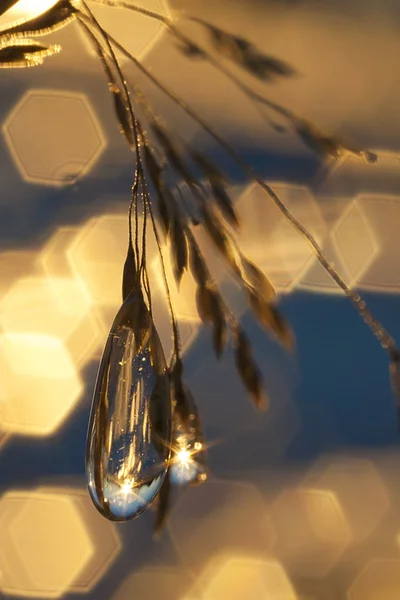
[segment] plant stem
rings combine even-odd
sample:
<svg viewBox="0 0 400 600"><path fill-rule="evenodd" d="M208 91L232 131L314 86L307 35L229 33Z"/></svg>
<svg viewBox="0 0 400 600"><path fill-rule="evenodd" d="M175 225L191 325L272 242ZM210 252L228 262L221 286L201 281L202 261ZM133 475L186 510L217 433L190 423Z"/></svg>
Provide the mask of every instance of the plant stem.
<svg viewBox="0 0 400 600"><path fill-rule="evenodd" d="M273 111L289 120L293 123L300 121L301 119L285 108L263 96L255 92L235 76L206 50L202 47L195 44L212 66L229 78L248 98L253 104L259 115L271 125L271 123L259 109L258 103L263 104ZM186 35L179 30L171 19L161 14L121 0L93 0L94 2L111 7L120 7L142 15L158 21L163 24L176 39L186 43L194 44ZM183 16L187 19L196 22L196 19Z"/></svg>
<svg viewBox="0 0 400 600"><path fill-rule="evenodd" d="M112 36L108 37L115 47L133 62L140 71L144 74L166 95L178 105L183 111L200 125L224 150L249 178L258 184L261 189L267 194L279 210L299 234L306 239L313 249L317 260L328 274L342 290L352 302L360 316L380 343L383 348L389 351L390 357L396 349L395 341L385 329L380 322L375 319L367 307L365 302L360 295L349 287L325 256L320 246L311 234L290 211L270 186L261 179L255 169L245 161L241 155L232 148L208 122L203 119L199 114L168 88L145 67L127 50L116 40Z"/></svg>
<svg viewBox="0 0 400 600"><path fill-rule="evenodd" d="M101 46L85 21L87 17L90 23L93 24L101 36L111 57L112 62L117 72L122 88L124 96L124 101L130 120L130 124L135 142L136 162L134 180L131 192L131 200L128 213L129 243L133 250L132 237L132 209L135 213L135 248L136 258L135 258L138 280L138 285L140 280L139 265L139 243L138 220L138 194L139 184L143 177L143 169L140 152L140 139L138 129L138 123L130 97L129 91L123 74L120 67L118 60L110 43L110 39L107 33L98 22L84 0L80 0L88 15L88 18L83 12L79 12L80 21L91 38L96 47L98 54L100 53L103 65L106 65L106 74L110 77L111 74ZM141 267L143 269L143 260Z"/></svg>

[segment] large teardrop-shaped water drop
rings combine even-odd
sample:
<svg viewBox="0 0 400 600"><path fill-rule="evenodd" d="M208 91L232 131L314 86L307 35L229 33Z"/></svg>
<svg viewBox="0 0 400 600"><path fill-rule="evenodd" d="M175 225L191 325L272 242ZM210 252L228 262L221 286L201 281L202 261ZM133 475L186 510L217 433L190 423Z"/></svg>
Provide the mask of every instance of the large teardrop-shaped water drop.
<svg viewBox="0 0 400 600"><path fill-rule="evenodd" d="M94 394L88 432L86 464L89 491L96 508L107 518L114 521L125 521L139 516L150 506L160 489L167 470L170 454L172 429L171 420L171 403L168 374L162 347L151 317L140 293L132 292L125 300L114 321L101 360Z"/></svg>

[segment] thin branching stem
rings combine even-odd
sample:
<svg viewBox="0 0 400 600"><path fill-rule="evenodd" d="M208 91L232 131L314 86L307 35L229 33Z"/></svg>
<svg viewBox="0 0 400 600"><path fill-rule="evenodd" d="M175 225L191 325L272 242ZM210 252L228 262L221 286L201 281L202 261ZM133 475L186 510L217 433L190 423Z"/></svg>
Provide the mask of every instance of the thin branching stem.
<svg viewBox="0 0 400 600"><path fill-rule="evenodd" d="M179 330L172 303L172 300L166 272L165 263L162 250L160 238L150 199L146 189L145 196L145 202L148 210L152 225L153 231L157 246L160 258L160 261L169 309L173 334L174 354L179 359L181 355L181 346Z"/></svg>
<svg viewBox="0 0 400 600"><path fill-rule="evenodd" d="M216 130L195 111L156 77L135 57L122 45L110 35L109 40L115 45L118 50L131 60L140 71L159 89L179 106L189 116L195 121L215 140L250 179L257 183L260 187L270 198L283 215L299 234L306 239L313 249L317 260L328 274L349 298L359 314L374 335L391 356L396 347L395 341L378 320L375 319L367 307L365 302L358 293L350 288L328 260L317 242L312 235L291 212L269 185L262 180L254 168L244 160L242 156L225 141Z"/></svg>
<svg viewBox="0 0 400 600"><path fill-rule="evenodd" d="M80 23L86 34L89 38L96 51L97 55L100 60L110 85L114 78L101 45L87 24L85 19L81 18ZM128 234L129 246L133 249L132 220L132 206L137 203L137 183L138 173L136 169L134 183L132 187L132 195L128 213ZM138 268L137 262L138 258L136 250L133 254L133 258L135 270L136 272Z"/></svg>
<svg viewBox="0 0 400 600"><path fill-rule="evenodd" d="M239 87L252 102L261 118L265 119L265 116L259 109L258 103L263 104L276 113L295 123L301 119L285 108L251 89L234 75L203 47L203 46L195 45L212 66L229 78L235 85ZM193 41L178 29L173 21L167 17L161 14L121 0L94 0L94 2L112 7L120 7L161 22L177 40L193 45ZM194 18L182 15L185 19L196 22Z"/></svg>
<svg viewBox="0 0 400 600"><path fill-rule="evenodd" d="M137 271L139 268L139 243L138 220L138 193L140 181L143 179L143 169L140 152L140 137L138 131L138 123L130 97L129 91L123 74L107 33L98 22L84 0L81 0L82 5L85 9L89 18L89 22L93 24L96 29L100 34L108 51L121 83L124 97L124 103L130 119L130 124L135 142L136 162L134 180L131 192L131 201L129 207L128 219L129 235L129 243L133 250L132 237L132 212L134 209L135 217L135 251L136 255L135 262ZM95 38L97 47L103 56L103 52L101 46L87 25L84 29L91 34L91 39ZM80 21L85 25L85 16L82 12L79 13ZM110 75L109 69L107 69L105 74Z"/></svg>
<svg viewBox="0 0 400 600"><path fill-rule="evenodd" d="M152 225L154 235L159 255L169 310L173 335L174 353L177 358L180 358L181 350L180 334L173 306L165 265L160 238L147 187L145 180L143 180L143 196L145 219L148 211ZM138 120L137 123L137 130L139 138L144 145L147 145L146 137ZM147 274L147 269L145 268L146 285L149 289ZM145 253L145 242L143 248L143 253Z"/></svg>

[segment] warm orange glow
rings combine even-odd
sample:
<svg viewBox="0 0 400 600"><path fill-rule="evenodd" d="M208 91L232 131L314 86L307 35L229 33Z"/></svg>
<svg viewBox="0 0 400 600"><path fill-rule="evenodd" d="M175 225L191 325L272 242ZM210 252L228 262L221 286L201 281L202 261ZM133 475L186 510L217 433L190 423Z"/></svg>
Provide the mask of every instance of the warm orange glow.
<svg viewBox="0 0 400 600"><path fill-rule="evenodd" d="M377 558L371 560L358 575L348 590L348 600L397 600L400 592L400 559Z"/></svg>
<svg viewBox="0 0 400 600"><path fill-rule="evenodd" d="M91 219L86 223L73 240L68 250L67 254L72 270L77 278L84 283L92 300L101 305L118 307L121 301L122 277L122 272L127 250L128 238L127 216L107 214Z"/></svg>
<svg viewBox="0 0 400 600"><path fill-rule="evenodd" d="M195 285L191 274L187 272L183 274L179 289L176 283L173 273L169 245L162 245L163 258L173 307L179 326L183 352L187 351L197 334L200 324L195 303ZM161 259L154 248L153 259L149 264L149 275L154 302L154 315L156 327L163 345L166 356L170 356L172 349L172 340L169 315L169 309L161 266Z"/></svg>
<svg viewBox="0 0 400 600"><path fill-rule="evenodd" d="M90 299L81 283L72 277L32 277L18 280L8 291L0 302L1 315L0 323L4 331L8 333L23 333L55 337L64 342L76 364L80 366L89 360L103 343L105 331L102 323L93 311Z"/></svg>
<svg viewBox="0 0 400 600"><path fill-rule="evenodd" d="M182 463L188 463L190 460L191 462L191 454L188 450L184 449L183 449L179 451L176 457L177 460Z"/></svg>
<svg viewBox="0 0 400 600"><path fill-rule="evenodd" d="M112 600L156 600L158 597L164 600L181 599L186 598L185 592L189 588L191 577L182 567L176 568L165 566L160 566L150 567L151 566L132 572L121 584L112 598Z"/></svg>
<svg viewBox="0 0 400 600"><path fill-rule="evenodd" d="M95 550L91 557L84 565L68 590L72 593L86 593L93 589L104 576L108 570L115 561L120 553L122 548L121 542L117 531L114 525L105 519L94 509L86 490L71 488L44 488L38 488L37 492L46 494L50 492L58 495L67 496L71 498L77 506L80 518L85 525L86 531Z"/></svg>
<svg viewBox="0 0 400 600"><path fill-rule="evenodd" d="M89 100L85 95L69 91L41 90L36 89L26 92L5 120L3 127L4 137L15 163L23 178L30 182L56 186L62 186L73 183L92 168L105 148L106 142L102 129Z"/></svg>
<svg viewBox="0 0 400 600"><path fill-rule="evenodd" d="M31 0L18 0L5 14L10 18L14 16L31 18L36 17L43 13L50 8L56 4L57 0L34 0L34 2Z"/></svg>
<svg viewBox="0 0 400 600"><path fill-rule="evenodd" d="M83 311L84 315L77 325L67 337L66 344L77 366L81 367L94 358L98 356L103 347L105 337L108 331L98 311L92 306L89 295L83 282L73 277L73 273L66 251L79 232L79 227L59 227L53 236L49 239L41 250L37 261L47 275L49 283L56 295L61 295L62 290L57 290L58 282L68 282L69 294L73 298L67 296L68 302L63 301L63 305L68 304L70 310L78 317Z"/></svg>
<svg viewBox="0 0 400 600"><path fill-rule="evenodd" d="M95 550L84 522L72 497L50 492L11 491L5 494L0 501L0 522L2 522L2 542L0 550L0 561L2 576L0 584L3 593L43 598L59 598L66 592L85 566L93 557Z"/></svg>
<svg viewBox="0 0 400 600"><path fill-rule="evenodd" d="M0 336L0 359L2 378L3 399L0 403L0 427L7 432L40 436L48 435L57 430L70 413L79 399L83 387L70 356L62 342L57 338L42 335L22 333L5 333Z"/></svg>
<svg viewBox="0 0 400 600"><path fill-rule="evenodd" d="M284 564L290 568L290 572L306 577L323 577L332 569L352 541L352 531L346 519L338 499L332 491L321 489L289 489L283 492L276 501L272 509L272 518L277 534L277 542L274 548L274 552Z"/></svg>
<svg viewBox="0 0 400 600"><path fill-rule="evenodd" d="M7 251L0 253L0 270L1 274L0 281L0 301L17 279L28 276L35 272L35 268L36 252L25 250L18 250L16 251Z"/></svg>
<svg viewBox="0 0 400 600"><path fill-rule="evenodd" d="M169 524L172 539L184 565L196 570L203 568L209 562L210 557L226 551L238 552L248 555L264 555L270 549L274 539L274 533L268 515L267 507L261 494L254 485L235 482L209 480L205 486L185 489L184 493L179 497L171 513Z"/></svg>
<svg viewBox="0 0 400 600"><path fill-rule="evenodd" d="M317 463L307 479L310 485L320 488L330 489L335 495L352 530L354 537L359 541L364 541L378 526L390 505L390 495L375 465L369 460L348 456L334 460L323 459Z"/></svg>
<svg viewBox="0 0 400 600"><path fill-rule="evenodd" d="M101 24L107 26L107 31L112 35L130 52L136 57L140 58L150 51L165 29L160 22L140 14L122 9L117 9L95 4L91 4L91 8L94 14ZM131 4L151 10L160 13L165 16L169 16L169 6L167 0L131 0ZM85 36L84 41L88 51L94 54L94 50ZM132 35L132 31L135 31L135 35ZM120 59L124 62L126 58Z"/></svg>
<svg viewBox="0 0 400 600"><path fill-rule="evenodd" d="M17 20L28 18L33 18L41 14L53 6L58 0L19 0L0 18L0 27L5 27Z"/></svg>
<svg viewBox="0 0 400 600"><path fill-rule="evenodd" d="M62 227L64 226L58 228L45 244L40 252L38 261L46 275L49 277L71 277L72 275L71 266L67 258L66 253L69 246L79 231L79 227Z"/></svg>
<svg viewBox="0 0 400 600"><path fill-rule="evenodd" d="M305 509L305 513L316 536L321 540L325 541L329 544L341 546L345 542L349 543L352 537L352 533L349 525L346 520L343 510L334 492L329 490L311 489L300 490L301 501Z"/></svg>
<svg viewBox="0 0 400 600"><path fill-rule="evenodd" d="M79 282L71 278L56 278L33 277L18 280L0 302L1 310L0 322L5 332L20 333L31 333L55 336L65 340L78 327L80 322L85 318L91 307L90 300Z"/></svg>
<svg viewBox="0 0 400 600"><path fill-rule="evenodd" d="M31 491L9 491L0 499L0 522L2 530L2 542L0 550L0 567L1 573L0 588L4 594L43 598L58 598L67 593L87 592L99 581L115 558L121 548L118 537L113 527L93 511L85 492L72 489L41 488Z"/></svg>
<svg viewBox="0 0 400 600"><path fill-rule="evenodd" d="M170 289L172 303L177 317L181 320L198 322L199 318L197 312L195 298L196 284L190 273L184 273L179 288L174 277L170 256L170 243L163 246L163 252L165 267ZM165 295L165 288L160 259L157 255L151 263L151 269L155 277L158 289L160 290L162 295Z"/></svg>
<svg viewBox="0 0 400 600"><path fill-rule="evenodd" d="M299 600L282 565L274 559L260 559L247 556L231 556L229 557L221 557L213 560L201 576L195 587L200 593L203 600L247 600L251 598L259 600Z"/></svg>
<svg viewBox="0 0 400 600"><path fill-rule="evenodd" d="M67 257L72 271L76 279L82 282L93 302L100 308L105 320L111 322L122 301L122 275L128 244L127 214L107 214L89 220L71 242L67 252ZM151 229L148 227L146 252L155 323L167 358L172 348L169 309L162 277L159 256ZM198 319L194 317L195 307L184 313L178 308L194 302L192 298L194 290L188 274L184 276L180 293L178 292L173 276L168 252L164 252L164 259L171 289L173 303L179 322L181 332L182 348L186 350L197 333Z"/></svg>

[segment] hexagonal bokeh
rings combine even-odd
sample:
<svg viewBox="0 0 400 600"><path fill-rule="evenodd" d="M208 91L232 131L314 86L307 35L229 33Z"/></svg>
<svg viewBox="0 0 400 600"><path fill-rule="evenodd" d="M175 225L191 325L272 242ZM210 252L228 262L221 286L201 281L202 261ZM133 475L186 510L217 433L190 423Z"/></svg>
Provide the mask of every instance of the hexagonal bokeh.
<svg viewBox="0 0 400 600"><path fill-rule="evenodd" d="M39 254L37 263L51 281L54 291L54 282L61 281L72 281L77 293L74 297L74 301L81 305L76 311L75 317L82 311L82 304L87 304L88 309L83 318L79 320L78 326L70 332L67 339L67 346L77 366L82 367L90 360L98 357L101 351L108 332L104 319L92 302L84 284L74 277L70 262L67 256L67 250L79 232L79 227L63 226L58 228L44 245Z"/></svg>
<svg viewBox="0 0 400 600"><path fill-rule="evenodd" d="M106 145L106 141L100 124L89 99L83 94L68 91L46 90L37 89L26 92L5 120L3 127L3 133L7 144L17 167L24 179L28 182L57 186L73 183L91 169L98 160Z"/></svg>
<svg viewBox="0 0 400 600"><path fill-rule="evenodd" d="M209 480L205 486L186 489L173 507L168 526L175 546L184 565L197 571L205 566L212 556L223 553L242 553L260 556L265 555L273 542L274 534L268 515L267 507L261 494L254 485L242 483L218 480Z"/></svg>
<svg viewBox="0 0 400 600"><path fill-rule="evenodd" d="M82 393L83 385L69 354L61 340L53 337L23 333L5 333L0 335L0 362L2 378L2 399L0 403L0 429L6 432L37 436L49 435L58 429L76 405Z"/></svg>
<svg viewBox="0 0 400 600"><path fill-rule="evenodd" d="M349 456L344 456L331 459L329 457L320 459L306 478L305 483L320 488L331 490L339 500L341 507L355 539L361 542L373 533L386 513L390 506L390 496L376 466L369 459L357 458Z"/></svg>
<svg viewBox="0 0 400 600"><path fill-rule="evenodd" d="M123 581L112 598L112 600L131 600L135 598L142 600L154 600L158 598L165 600L181 600L185 595L192 583L192 577L181 567L177 568L165 566L149 566L133 572Z"/></svg>
<svg viewBox="0 0 400 600"><path fill-rule="evenodd" d="M103 325L93 312L90 299L81 283L73 277L31 277L18 280L10 288L0 302L0 324L5 332L31 334L55 337L63 341L70 352L75 363L80 366L86 362L101 343L104 338L105 332Z"/></svg>
<svg viewBox="0 0 400 600"><path fill-rule="evenodd" d="M122 545L117 530L114 525L105 519L95 510L86 490L81 490L73 488L52 488L40 487L36 491L41 494L55 493L72 498L78 509L81 520L85 524L86 530L89 535L95 551L91 558L82 568L74 581L68 590L73 593L85 593L93 589L103 577L115 561L122 549Z"/></svg>
<svg viewBox="0 0 400 600"><path fill-rule="evenodd" d="M0 324L6 332L19 333L23 332L47 335L53 335L62 339L66 339L69 333L74 330L89 311L91 306L90 299L79 282L71 278L59 278L31 277L20 279L11 287L6 295L2 298L0 306Z"/></svg>
<svg viewBox="0 0 400 600"><path fill-rule="evenodd" d="M243 192L236 203L236 207L242 224L239 241L244 252L262 268L275 286L281 291L289 291L293 288L314 259L314 255L310 246L288 222L264 191L255 184L250 184ZM303 186L279 183L268 183L290 210L316 239L320 244L326 235L326 226L322 217L320 209L311 192Z"/></svg>
<svg viewBox="0 0 400 600"><path fill-rule="evenodd" d="M326 256L348 283L362 289L381 291L395 291L398 287L396 229L398 194L400 179L399 171L400 155L392 152L379 151L379 159L376 164L371 165L354 157L347 156L336 162L325 179L318 188L322 213L331 233L324 241L323 250ZM318 263L314 262L302 277L301 287L322 292L343 294Z"/></svg>
<svg viewBox="0 0 400 600"><path fill-rule="evenodd" d="M336 271L347 281L349 274L342 256L337 250L338 246L332 235L337 225L345 216L349 206L352 202L351 198L337 198L323 197L320 204L322 213L325 219L329 233L323 241L322 248L324 254L328 261L333 264ZM341 290L316 259L310 262L309 266L302 275L299 281L299 287L321 293L337 294L342 295L343 291Z"/></svg>
<svg viewBox="0 0 400 600"><path fill-rule="evenodd" d="M185 272L182 277L179 288L174 277L172 265L170 258L171 249L169 242L163 248L163 260L174 310L177 316L181 321L192 322L199 322L195 299L196 287L195 281L189 272ZM161 260L158 253L151 262L151 270L153 275L153 279L157 282L158 295L162 294L165 295L165 285L163 277Z"/></svg>
<svg viewBox="0 0 400 600"><path fill-rule="evenodd" d="M363 275L379 253L379 247L377 243L374 227L364 213L363 207L360 203L352 202L346 211L344 212L331 233L332 238L337 254L339 255L347 273L347 282L352 288L355 283L361 279Z"/></svg>
<svg viewBox="0 0 400 600"><path fill-rule="evenodd" d="M26 277L35 271L35 267L36 253L30 250L19 250L15 251L7 251L0 253L0 271L1 275L0 280L0 303L3 297L16 280L23 276Z"/></svg>
<svg viewBox="0 0 400 600"><path fill-rule="evenodd" d="M120 549L120 544L114 528L92 510L88 511L88 499L84 497L83 493L75 490L62 490L55 488L42 488L32 491L9 491L0 499L0 522L2 530L2 542L0 550L0 569L2 574L0 585L2 592L8 595L47 598L59 598L67 592L86 592L93 588L113 562Z"/></svg>
<svg viewBox="0 0 400 600"><path fill-rule="evenodd" d="M94 302L108 306L118 306L121 300L122 278L122 271L126 256L128 242L127 215L113 215L107 214L89 220L79 231L67 251L67 257L73 272L84 284Z"/></svg>
<svg viewBox="0 0 400 600"><path fill-rule="evenodd" d="M83 283L92 301L104 309L108 318L118 310L121 304L122 282L122 275L128 244L127 214L106 214L89 220L74 238L67 252L67 257L75 277ZM149 227L147 235L147 247L146 252L155 323L167 357L172 347L172 342L169 311L160 265L160 261L153 235ZM172 301L181 331L182 347L185 351L196 335L199 319L194 314L193 301L194 285L189 274L184 274L179 291L171 275L168 248L163 247L164 261L170 286Z"/></svg>
<svg viewBox="0 0 400 600"><path fill-rule="evenodd" d="M367 265L362 274L357 279L356 283L357 287L380 292L400 292L400 275L398 267L400 259L400 251L398 241L398 225L400 217L400 195L362 194L356 198L354 205L365 215L369 222L373 224L375 244L379 251L375 253L373 260L369 260Z"/></svg>
<svg viewBox="0 0 400 600"><path fill-rule="evenodd" d="M347 596L349 600L397 600L400 596L400 560L396 559L376 558L371 560L357 576L349 588Z"/></svg>
<svg viewBox="0 0 400 600"><path fill-rule="evenodd" d="M323 577L333 568L347 548L352 540L352 533L337 497L331 491L324 489L312 489L287 489L276 500L271 510L272 521L277 533L277 542L273 549L275 554L288 568L290 572L306 577Z"/></svg>
<svg viewBox="0 0 400 600"><path fill-rule="evenodd" d="M347 577L345 582L341 581L340 572L335 571L335 575L334 578L330 577L321 580L317 579L303 579L297 586L300 600L336 600L344 598L343 593L347 586L348 579Z"/></svg>
<svg viewBox="0 0 400 600"><path fill-rule="evenodd" d="M71 277L73 274L66 254L67 250L79 231L79 227L66 226L62 226L57 228L53 235L46 241L39 254L38 261L45 274L49 277Z"/></svg>
<svg viewBox="0 0 400 600"><path fill-rule="evenodd" d="M298 600L296 593L282 565L273 558L265 559L259 559L248 556L222 556L213 560L203 572L195 586L195 590L200 594L201 600L247 600L252 598L259 600Z"/></svg>
<svg viewBox="0 0 400 600"><path fill-rule="evenodd" d="M101 24L107 24L107 31L112 35L131 53L136 57L140 58L150 50L159 38L165 28L159 21L142 14L124 9L117 9L104 6L94 5L91 7L94 14ZM146 9L162 15L168 17L170 13L169 5L167 0L128 0L127 4L131 4L137 7ZM85 35L84 39L85 44L90 52L95 56L95 51ZM127 60L122 56L121 61Z"/></svg>

